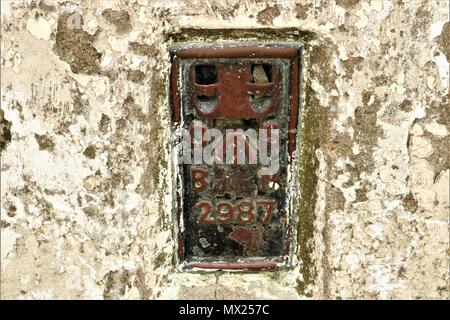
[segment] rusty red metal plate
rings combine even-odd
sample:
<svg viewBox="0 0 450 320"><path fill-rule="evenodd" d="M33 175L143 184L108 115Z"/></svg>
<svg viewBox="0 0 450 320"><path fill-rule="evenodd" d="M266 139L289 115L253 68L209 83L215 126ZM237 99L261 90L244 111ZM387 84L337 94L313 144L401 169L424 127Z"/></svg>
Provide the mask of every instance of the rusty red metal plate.
<svg viewBox="0 0 450 320"><path fill-rule="evenodd" d="M293 218L290 194L290 170L296 144L299 110L299 83L301 46L297 44L258 44L200 45L178 44L171 49L171 99L173 126L175 133L174 150L176 157L175 191L176 195L175 211L178 263L183 268L218 269L270 269L290 263L291 243Z"/></svg>

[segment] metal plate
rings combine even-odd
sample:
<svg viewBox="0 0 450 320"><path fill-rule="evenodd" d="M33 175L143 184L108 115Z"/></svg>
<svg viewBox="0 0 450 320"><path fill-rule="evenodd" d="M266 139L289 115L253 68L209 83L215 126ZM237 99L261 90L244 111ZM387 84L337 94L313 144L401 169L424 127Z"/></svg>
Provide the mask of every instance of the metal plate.
<svg viewBox="0 0 450 320"><path fill-rule="evenodd" d="M235 44L226 46L211 45L201 46L180 45L172 48L171 99L174 127L179 132L173 148L178 155L176 175L176 232L178 239L178 262L180 266L190 268L229 269L266 269L289 263L292 231L292 218L288 195L290 190L288 173L296 141L296 134L298 122L300 45L258 45L252 46ZM227 151L227 146L232 145L235 157L227 163L224 155L224 164L208 164L194 159L194 146L204 149L210 141L201 134L212 128L226 136L227 129L260 132L264 128L272 140L279 131L279 139L267 148L278 148L278 169L275 174L261 174L262 163L250 161L250 153L254 146L244 139L239 146L239 133L231 140L223 142L223 152ZM180 143L180 130L186 133L192 141L188 145L193 148L187 152L187 143ZM244 150L244 164L238 164L237 148ZM190 162L180 158L182 154L191 158Z"/></svg>

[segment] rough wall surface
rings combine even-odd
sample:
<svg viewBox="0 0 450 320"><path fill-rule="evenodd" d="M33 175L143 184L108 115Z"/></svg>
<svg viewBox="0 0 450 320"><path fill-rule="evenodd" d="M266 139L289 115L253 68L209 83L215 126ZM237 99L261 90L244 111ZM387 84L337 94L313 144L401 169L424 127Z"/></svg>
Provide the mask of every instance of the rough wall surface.
<svg viewBox="0 0 450 320"><path fill-rule="evenodd" d="M448 1L408 0L251 1L212 0L38 1L1 1L1 100L0 125L1 179L1 298L91 298L96 299L221 298L374 298L449 298L449 90L450 30ZM173 264L171 133L168 101L169 45L174 41L241 39L304 41L305 51L302 89L302 138L297 253L293 268L274 272L244 273L215 272L187 274L176 269ZM231 30L248 28L248 34Z"/></svg>

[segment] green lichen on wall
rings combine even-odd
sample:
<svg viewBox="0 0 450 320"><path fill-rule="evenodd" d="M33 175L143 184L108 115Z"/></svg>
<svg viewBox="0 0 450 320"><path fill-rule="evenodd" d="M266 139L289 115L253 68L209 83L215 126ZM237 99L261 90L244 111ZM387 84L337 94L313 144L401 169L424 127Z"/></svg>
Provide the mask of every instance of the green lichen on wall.
<svg viewBox="0 0 450 320"><path fill-rule="evenodd" d="M110 23L114 25L117 33L122 34L127 32L131 30L132 27L129 14L127 11L123 10L116 11L116 10L107 9L102 12L102 16Z"/></svg>
<svg viewBox="0 0 450 320"><path fill-rule="evenodd" d="M49 136L45 135L41 135L35 134L35 138L39 146L40 150L44 150L53 151L55 145L53 141Z"/></svg>
<svg viewBox="0 0 450 320"><path fill-rule="evenodd" d="M101 55L93 46L94 37L83 30L76 24L81 24L82 26L83 21L81 16L68 13L63 13L58 20L58 28L56 34L56 43L55 50L62 60L66 61L70 65L73 72L76 73L97 74L101 71L99 66Z"/></svg>
<svg viewBox="0 0 450 320"><path fill-rule="evenodd" d="M315 155L315 151L319 146L319 117L318 113L319 107L319 103L311 87L307 84L305 87L305 100L302 104L302 121L301 142L302 140L300 163L300 175L299 179L300 187L300 197L298 207L298 227L297 238L299 249L299 255L301 266L302 279L298 281L298 290L301 295L307 295L307 286L315 281L315 272L312 257L313 248L312 241L314 231L315 209L317 197L316 190L317 182L318 178L316 174L318 166L318 162Z"/></svg>
<svg viewBox="0 0 450 320"><path fill-rule="evenodd" d="M96 156L96 151L94 146L92 145L90 145L84 150L83 155L90 159L94 159Z"/></svg>
<svg viewBox="0 0 450 320"><path fill-rule="evenodd" d="M0 153L4 150L11 140L12 136L11 135L11 122L6 120L4 117L4 112L0 108Z"/></svg>

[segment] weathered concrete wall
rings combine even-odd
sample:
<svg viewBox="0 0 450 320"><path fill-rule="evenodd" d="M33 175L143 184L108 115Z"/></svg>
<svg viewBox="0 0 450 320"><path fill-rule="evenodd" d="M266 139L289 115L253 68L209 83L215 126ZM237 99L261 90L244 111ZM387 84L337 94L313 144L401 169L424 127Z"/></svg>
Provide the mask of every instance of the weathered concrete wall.
<svg viewBox="0 0 450 320"><path fill-rule="evenodd" d="M58 1L1 1L1 110L0 114L1 186L1 298L107 298L120 299L189 298L449 298L449 258L449 90L450 30L448 1L409 0L251 1L146 1ZM303 122L299 221L295 267L285 271L253 273L182 273L173 267L172 198L168 88L169 62L168 45L174 41L221 40L226 39L257 39L261 41L301 41L305 43L302 101ZM232 32L234 28L252 30Z"/></svg>

